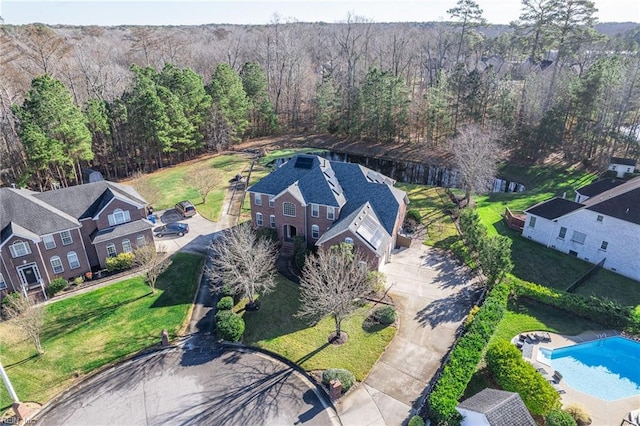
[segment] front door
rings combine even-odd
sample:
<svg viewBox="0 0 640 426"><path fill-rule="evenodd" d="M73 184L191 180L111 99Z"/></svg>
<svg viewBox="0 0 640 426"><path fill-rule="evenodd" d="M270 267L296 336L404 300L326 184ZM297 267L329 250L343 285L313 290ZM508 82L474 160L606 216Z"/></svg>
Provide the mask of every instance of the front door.
<svg viewBox="0 0 640 426"><path fill-rule="evenodd" d="M285 225L285 237L288 241L292 239L297 235L297 231L295 226L289 225Z"/></svg>
<svg viewBox="0 0 640 426"><path fill-rule="evenodd" d="M18 272L21 279L23 285L27 288L31 288L39 285L40 276L36 263L25 265L18 268Z"/></svg>

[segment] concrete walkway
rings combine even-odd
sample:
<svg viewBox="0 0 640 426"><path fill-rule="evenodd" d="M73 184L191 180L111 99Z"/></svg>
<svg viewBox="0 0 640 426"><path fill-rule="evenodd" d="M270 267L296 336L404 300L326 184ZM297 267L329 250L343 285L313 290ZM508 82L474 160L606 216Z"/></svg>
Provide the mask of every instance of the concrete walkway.
<svg viewBox="0 0 640 426"><path fill-rule="evenodd" d="M456 331L479 296L479 290L466 267L461 266L444 253L415 241L411 248L400 250L391 256L391 262L384 267L390 294L396 305L399 316L399 329L397 334L370 372L364 382L335 404L343 425L401 425L413 415L420 404L425 389L441 364L441 360L454 340Z"/></svg>

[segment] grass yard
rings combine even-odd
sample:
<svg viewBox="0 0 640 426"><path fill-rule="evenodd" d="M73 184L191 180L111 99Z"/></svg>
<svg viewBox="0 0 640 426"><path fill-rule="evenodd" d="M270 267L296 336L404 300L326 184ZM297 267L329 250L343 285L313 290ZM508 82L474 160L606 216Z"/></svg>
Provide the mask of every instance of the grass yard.
<svg viewBox="0 0 640 426"><path fill-rule="evenodd" d="M245 177L251 163L250 156L243 154L234 154L216 156L201 160L196 160L159 170L155 172L123 183L134 186L147 200L157 210L172 208L178 202L184 200L190 200L201 215L210 220L215 221L219 219L223 201L226 192L229 187L229 179L242 172ZM213 173L219 173L219 184L208 195L206 204L202 204L202 199L196 188L190 185L189 177L192 172L200 168L211 169Z"/></svg>
<svg viewBox="0 0 640 426"><path fill-rule="evenodd" d="M354 373L357 380L362 381L396 333L395 327L390 326L364 330L362 325L369 311L369 306L362 307L352 316L343 322L342 328L349 336L348 342L340 346L334 346L327 343L327 337L333 330L333 320L326 318L314 326L309 326L306 322L294 317L299 305L299 291L297 285L279 276L278 286L274 292L263 297L260 310L253 312L244 312L241 305L237 306L246 322L246 330L243 340L245 344L257 346L279 354L291 360L308 371L332 368L344 368Z"/></svg>
<svg viewBox="0 0 640 426"><path fill-rule="evenodd" d="M179 253L174 256L172 266L158 279L156 296L152 294L142 277L135 277L94 291L56 302L45 307L46 315L45 325L42 335L42 342L45 352L41 357L36 357L33 344L15 332L10 321L0 323L0 358L20 400L44 403L68 386L77 378L98 368L148 347L159 343L162 330L167 329L171 338L178 334L186 319L198 282L204 259L198 255ZM0 385L0 408L10 407L11 401L4 387Z"/></svg>

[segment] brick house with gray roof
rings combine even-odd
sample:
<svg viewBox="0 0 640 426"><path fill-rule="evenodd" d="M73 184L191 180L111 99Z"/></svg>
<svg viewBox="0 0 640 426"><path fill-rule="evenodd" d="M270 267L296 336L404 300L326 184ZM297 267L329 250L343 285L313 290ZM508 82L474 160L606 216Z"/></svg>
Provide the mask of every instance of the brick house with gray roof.
<svg viewBox="0 0 640 426"><path fill-rule="evenodd" d="M519 395L520 394L501 390L486 388L460 403L457 407L458 412L463 416L461 426L477 426L481 425L498 426L536 426L536 423L527 409Z"/></svg>
<svg viewBox="0 0 640 426"><path fill-rule="evenodd" d="M578 190L577 202L557 197L533 206L525 211L527 217L523 230L523 236L554 249L580 258L586 261L596 264L603 262L603 267L640 282L640 205L640 177L625 182L609 181L589 185Z"/></svg>
<svg viewBox="0 0 640 426"><path fill-rule="evenodd" d="M309 246L329 246L343 242L351 243L363 253L372 268L377 269L387 261L391 251L396 245L396 236L404 220L408 199L405 192L394 187L395 181L384 175L357 164L330 161L314 155L297 155L248 189L252 215L252 223L255 228L269 227L275 229L285 250L293 248L293 237L303 237Z"/></svg>
<svg viewBox="0 0 640 426"><path fill-rule="evenodd" d="M0 188L0 295L13 291L32 292L43 292L46 286L57 276L69 280L96 269L103 268L107 257L134 250L137 246L153 241L152 226L145 218L146 201L131 187L107 181L100 181L92 183L40 193L24 189Z"/></svg>

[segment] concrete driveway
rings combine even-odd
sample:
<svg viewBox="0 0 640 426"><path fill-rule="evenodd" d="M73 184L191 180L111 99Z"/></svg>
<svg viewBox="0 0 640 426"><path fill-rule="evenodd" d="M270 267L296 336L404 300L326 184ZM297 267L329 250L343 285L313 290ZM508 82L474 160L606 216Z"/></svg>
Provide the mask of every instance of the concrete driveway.
<svg viewBox="0 0 640 426"><path fill-rule="evenodd" d="M443 252L415 242L412 247L398 250L384 267L389 292L397 307L399 318L399 330L391 343L360 386L337 403L336 407L343 425L400 425L410 417L419 406L423 392L439 367L444 356L454 341L456 331L479 296L479 290L468 269Z"/></svg>
<svg viewBox="0 0 640 426"><path fill-rule="evenodd" d="M55 400L32 420L37 425L93 426L102 425L283 425L288 424L331 425L334 419L315 393L315 387L296 371L284 364L256 353L187 344L185 349L175 348L140 357L105 372L72 389Z"/></svg>
<svg viewBox="0 0 640 426"><path fill-rule="evenodd" d="M182 218L180 214L174 209L171 209L163 211L157 212L158 220L154 228L166 223L181 222L189 224L189 233L181 237L176 235L164 236L160 238L154 236L155 245L160 251L161 245L165 248L163 251L172 254L178 251L183 251L204 254L208 254L208 246L214 235L219 229L218 223L207 220L198 213L194 216L189 218Z"/></svg>

